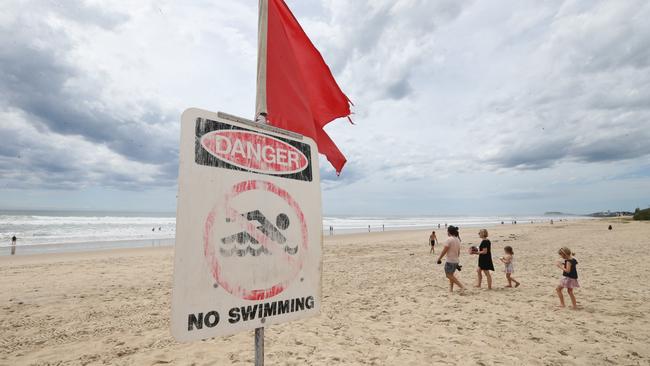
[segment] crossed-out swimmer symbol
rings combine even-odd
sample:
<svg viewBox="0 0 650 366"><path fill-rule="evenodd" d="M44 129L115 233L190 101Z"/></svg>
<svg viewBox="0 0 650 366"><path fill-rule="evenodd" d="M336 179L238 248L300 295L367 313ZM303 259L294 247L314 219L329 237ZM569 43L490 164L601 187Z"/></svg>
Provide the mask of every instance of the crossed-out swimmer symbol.
<svg viewBox="0 0 650 366"><path fill-rule="evenodd" d="M221 200L217 201L205 219L203 235L203 251L212 276L220 288L239 298L251 300L260 300L275 296L283 291L297 279L309 254L309 233L305 216L298 202L284 189L271 182L260 180L246 180L234 184ZM262 202L270 204L269 208L254 206L248 209L241 208L247 202ZM279 198L279 201L262 200L247 193L263 194L268 198ZM274 212L273 216L268 218L261 211ZM246 195L249 199L237 199ZM235 208L240 207L241 212Z"/></svg>
<svg viewBox="0 0 650 366"><path fill-rule="evenodd" d="M275 242L284 246L284 251L288 254L292 255L296 254L298 250L298 246L292 247L286 245L287 239L283 233L290 225L289 217L283 213L278 214L274 226L259 209L245 214L238 214L248 221L257 221L260 225L255 228L263 233L266 237ZM229 256L236 255L240 257L250 253L253 257L262 254L271 254L268 249L264 246L250 233L245 230L239 232L225 237L221 239L222 246L220 248L220 253L225 256ZM228 248L227 246L234 243L240 244ZM226 218L226 222L232 222L231 218ZM246 243L251 243L245 247L241 247Z"/></svg>

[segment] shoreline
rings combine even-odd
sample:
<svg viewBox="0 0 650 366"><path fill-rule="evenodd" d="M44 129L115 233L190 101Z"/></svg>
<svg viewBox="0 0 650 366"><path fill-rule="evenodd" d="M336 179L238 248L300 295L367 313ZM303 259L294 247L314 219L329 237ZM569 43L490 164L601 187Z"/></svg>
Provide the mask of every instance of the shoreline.
<svg viewBox="0 0 650 366"><path fill-rule="evenodd" d="M175 238L165 239L144 239L126 240L104 241L64 243L16 245L16 254L13 256L37 255L61 253L78 253L99 251L108 250L115 250L135 248L160 247L174 247ZM0 247L0 257L10 256L11 246L8 245Z"/></svg>
<svg viewBox="0 0 650 366"><path fill-rule="evenodd" d="M650 314L644 310L650 302L647 239L650 235L650 223L603 219L532 225L501 225L489 229L494 258L500 256L506 244L515 247L515 276L522 284L518 289L506 289L502 267L495 261L494 290L471 288L476 278L476 257L467 255L467 246L478 241L477 231L464 230L459 278L468 289L464 294L450 293L442 268L429 253L428 230L394 231L323 237L321 314L312 318L266 327L266 359L269 364L355 365L440 364L476 365L483 364L571 365L646 364L650 359L650 350L645 346L650 338ZM0 364L129 364L140 365L167 364L199 364L250 365L254 354L252 331L193 343L178 343L171 337L169 326L173 254L173 247L157 247L0 257L0 332L3 346L0 350ZM576 253L581 288L575 291L581 310L558 309L555 288L562 273L554 266L558 248L566 244Z"/></svg>
<svg viewBox="0 0 650 366"><path fill-rule="evenodd" d="M115 240L107 240L63 243L29 244L24 245L18 244L16 247L16 256L62 253L90 252L108 250L116 250L130 248L165 247L173 247L175 243L175 237L170 238L135 239ZM441 225L441 227L421 225L415 225L406 227L402 226L394 227L386 227L383 231L381 227L371 227L370 231L364 228L340 229L335 229L333 235L330 235L328 230L324 228L322 232L323 238L334 237L347 237L353 235L360 235L393 232L415 232L431 230L440 231L444 232L445 227ZM507 223L502 224L496 223L466 224L460 227L461 231L465 228L475 228L479 227L490 228L496 227L542 225L548 224L549 219L545 222L538 221L531 223L527 221L522 221L517 224ZM578 218L569 219L563 218L561 222L576 222L586 220L607 220L611 218L596 218L580 217ZM0 258L6 256L11 256L11 245L0 245ZM454 222L448 222L449 225L458 225Z"/></svg>

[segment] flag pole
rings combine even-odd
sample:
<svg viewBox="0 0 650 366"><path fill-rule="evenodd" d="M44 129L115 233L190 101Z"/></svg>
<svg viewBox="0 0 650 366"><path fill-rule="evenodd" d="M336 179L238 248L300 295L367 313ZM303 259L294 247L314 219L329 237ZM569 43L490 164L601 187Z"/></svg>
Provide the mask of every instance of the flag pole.
<svg viewBox="0 0 650 366"><path fill-rule="evenodd" d="M268 0L259 0L258 33L258 51L257 68L256 91L256 97L255 116L253 120L258 123L263 124L267 124L266 117L267 110L266 99L266 70L267 48L268 9ZM264 366L264 327L259 327L255 329L254 341L255 345L255 366Z"/></svg>
<svg viewBox="0 0 650 366"><path fill-rule="evenodd" d="M253 120L259 123L266 124L267 103L266 92L267 56L267 40L268 18L268 0L259 0L258 34L258 51L257 68L256 91L256 100L255 117Z"/></svg>

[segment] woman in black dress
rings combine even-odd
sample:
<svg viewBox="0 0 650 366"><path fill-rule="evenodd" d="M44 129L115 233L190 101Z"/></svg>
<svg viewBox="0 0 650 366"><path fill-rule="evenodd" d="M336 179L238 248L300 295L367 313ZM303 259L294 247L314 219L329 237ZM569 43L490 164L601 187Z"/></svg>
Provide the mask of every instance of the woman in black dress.
<svg viewBox="0 0 650 366"><path fill-rule="evenodd" d="M481 229L479 232L479 236L482 240L478 249L480 249L472 254L478 254L478 261L477 276L478 278L476 287L480 288L481 286L483 274L486 276L487 280L488 289L492 289L492 279L490 271L494 271L494 269L491 252L491 242L487 239L488 235L488 231L485 229Z"/></svg>

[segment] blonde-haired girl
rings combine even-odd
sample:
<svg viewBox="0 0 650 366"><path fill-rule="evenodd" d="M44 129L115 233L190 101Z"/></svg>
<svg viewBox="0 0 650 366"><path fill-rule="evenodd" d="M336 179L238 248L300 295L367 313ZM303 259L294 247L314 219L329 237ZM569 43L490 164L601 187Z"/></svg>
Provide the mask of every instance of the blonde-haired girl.
<svg viewBox="0 0 650 366"><path fill-rule="evenodd" d="M573 292L573 288L579 288L577 268L578 261L573 257L574 253L567 247L563 247L557 252L563 260L557 261L557 267L563 270L563 276L559 284L556 289L560 302L560 307L565 307L564 299L562 291L565 287L571 299L573 309L577 308L576 298Z"/></svg>

